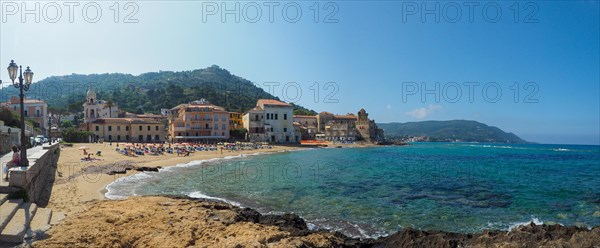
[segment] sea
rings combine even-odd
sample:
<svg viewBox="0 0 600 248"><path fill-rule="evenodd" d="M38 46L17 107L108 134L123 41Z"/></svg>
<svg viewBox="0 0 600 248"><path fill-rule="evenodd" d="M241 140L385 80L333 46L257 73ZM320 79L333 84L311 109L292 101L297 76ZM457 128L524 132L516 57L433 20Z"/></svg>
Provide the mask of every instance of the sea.
<svg viewBox="0 0 600 248"><path fill-rule="evenodd" d="M271 153L258 149L256 154L239 156L234 153L226 158L192 162L162 169L158 172L141 173L119 179L107 186L106 198L117 199L141 195L178 195L219 200L243 207L250 207L264 214L294 213L305 219L311 229L325 229L339 231L352 237L373 238L388 235L407 227L423 230L436 230L464 233L480 232L486 229L508 230L525 223L573 225L591 228L600 225L600 146L569 145L458 143L412 143L408 146L388 146L361 148L323 148Z"/></svg>

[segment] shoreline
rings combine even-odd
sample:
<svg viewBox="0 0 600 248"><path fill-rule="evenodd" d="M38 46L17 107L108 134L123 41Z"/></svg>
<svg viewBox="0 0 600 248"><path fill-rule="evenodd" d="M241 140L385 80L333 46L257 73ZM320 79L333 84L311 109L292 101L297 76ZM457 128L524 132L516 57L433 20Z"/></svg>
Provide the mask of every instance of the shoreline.
<svg viewBox="0 0 600 248"><path fill-rule="evenodd" d="M48 207L66 216L65 221L69 221L70 225L76 223L83 225L92 224L99 221L80 216L87 212L92 211L99 205L111 204L124 201L135 203L132 205L145 204L145 200L162 196L129 196L125 199L116 200L106 197L107 187L118 180L138 174L140 172L133 170L128 170L123 174L108 175L102 170L97 174L90 174L82 172L94 166L99 167L122 163L154 168L160 167L164 169L187 165L191 163L200 165L209 161L240 158L246 156L270 155L278 153L312 149L317 147L305 146L274 146L273 149L256 149L230 152L225 150L221 155L219 151L197 151L188 157L179 157L175 155L168 155L164 157L146 156L131 158L120 155L113 156L110 152L103 151L105 160L93 162L80 162L75 166L68 166L69 175L60 177L57 172L57 177ZM308 235L317 236L325 242L343 242L338 244L350 244L368 247L373 244L387 244L391 240L404 239L409 235L409 241L416 239L423 241L434 242L429 239L439 239L440 235L447 241L448 237L460 237L461 242L467 240L465 237L490 235L495 236L499 234L507 236L515 232L522 232L524 228L535 229L535 233L556 230L573 234L575 229L579 233L587 230L595 242L600 242L600 226L583 228L572 226L553 225L549 223L541 225L529 225L516 227L508 231L502 230L485 231L478 233L457 233L442 231L425 231L408 228L402 228L397 232L387 234L373 238L345 235L335 229L319 229L309 228L309 223L306 228ZM183 196L166 196L166 198L185 199L191 202L213 202L211 208L226 205L231 209L240 209L234 211L242 211L246 207L236 205L226 199L211 196L199 198L181 194ZM59 162L63 175L66 169L64 166L70 163L69 159L78 158L81 151L76 151L79 144L74 147L64 149ZM107 145L97 144L85 144L103 150L115 148ZM49 232L51 238L58 233L54 229L63 225L59 224L52 227ZM266 213L260 214L267 216L286 216L290 214L283 213L276 215ZM355 146L342 146L346 148L367 147L378 147L376 146ZM307 225L308 221L299 216L293 215ZM120 212L128 211L125 206L116 210ZM96 213L97 217L107 217L100 213ZM289 238L303 240L303 238L289 236ZM182 213L185 219L191 213ZM495 240L493 236L484 239ZM458 240L448 239L454 243ZM145 231L153 230L147 227ZM62 234L55 237L60 239ZM334 145L327 148L336 148Z"/></svg>
<svg viewBox="0 0 600 248"><path fill-rule="evenodd" d="M62 223L49 230L49 238L34 242L33 247L60 247L115 246L119 247L130 246L160 247L166 243L174 247L202 246L245 247L426 247L537 247L541 246L558 247L595 247L600 241L600 226L590 229L571 226L551 225L531 223L517 227L510 231L487 230L477 233L457 233L441 231L426 231L409 228L404 228L392 234L374 239L370 238L361 239L350 237L338 232L320 229L310 230L305 220L297 215L288 213L279 215L261 214L253 209L239 207L216 200L164 195L165 196L137 196L122 200L96 201L90 205L90 210L76 214L76 218L67 219ZM143 225L153 228L138 228Z"/></svg>
<svg viewBox="0 0 600 248"><path fill-rule="evenodd" d="M164 168L174 167L181 164L186 164L196 161L204 161L212 159L220 159L230 156L238 156L259 153L273 153L306 149L311 147L275 145L270 148L233 151L226 150L220 151L197 151L186 157L169 154L154 156L148 155L133 157L124 156L115 151L116 146L105 143L101 144L93 143L79 143L69 147L62 146L55 179L53 184L49 202L47 207L64 214L65 216L87 210L84 203L95 201L111 200L104 195L108 192L106 187L117 180L140 173L134 169L127 170L123 173L108 175L111 166L118 166L122 164L133 167ZM81 161L82 151L77 148L81 146L86 146L90 148L90 152L101 151L102 156L95 156L99 161Z"/></svg>

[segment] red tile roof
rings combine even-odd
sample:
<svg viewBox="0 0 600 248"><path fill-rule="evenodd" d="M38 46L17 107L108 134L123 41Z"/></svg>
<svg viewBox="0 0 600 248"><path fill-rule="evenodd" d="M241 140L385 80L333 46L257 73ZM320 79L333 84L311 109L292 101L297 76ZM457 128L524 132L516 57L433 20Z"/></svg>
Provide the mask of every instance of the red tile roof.
<svg viewBox="0 0 600 248"><path fill-rule="evenodd" d="M259 99L258 102L260 104L266 105L283 106L291 106L290 104L276 100L270 99Z"/></svg>

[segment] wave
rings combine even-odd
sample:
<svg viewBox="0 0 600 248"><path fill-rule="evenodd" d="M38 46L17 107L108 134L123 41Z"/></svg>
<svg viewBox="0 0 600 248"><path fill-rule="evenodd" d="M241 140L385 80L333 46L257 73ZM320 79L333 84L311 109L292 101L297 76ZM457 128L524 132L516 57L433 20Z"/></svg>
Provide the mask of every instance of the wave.
<svg viewBox="0 0 600 248"><path fill-rule="evenodd" d="M186 195L192 198L201 199L205 199L221 201L238 207L242 207L242 204L239 203L234 201L229 200L222 198L209 196L202 193L203 192L196 191L188 194Z"/></svg>
<svg viewBox="0 0 600 248"><path fill-rule="evenodd" d="M508 228L508 231L512 231L515 227L516 228L520 226L523 226L528 225L533 222L536 225L541 225L545 223L536 217L532 216L531 219L531 220L524 222L518 222L510 224Z"/></svg>

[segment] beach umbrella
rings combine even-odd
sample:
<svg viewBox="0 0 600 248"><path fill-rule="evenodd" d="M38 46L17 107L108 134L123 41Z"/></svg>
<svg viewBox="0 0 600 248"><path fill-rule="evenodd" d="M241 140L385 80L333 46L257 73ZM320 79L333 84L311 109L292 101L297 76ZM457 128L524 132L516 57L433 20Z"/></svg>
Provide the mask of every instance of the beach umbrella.
<svg viewBox="0 0 600 248"><path fill-rule="evenodd" d="M78 149L81 150L85 150L90 149L90 148L86 146L82 146Z"/></svg>

